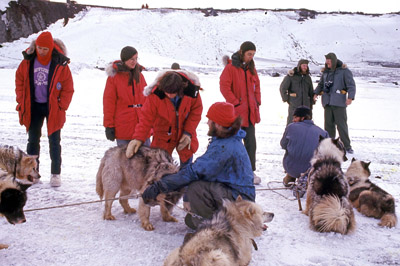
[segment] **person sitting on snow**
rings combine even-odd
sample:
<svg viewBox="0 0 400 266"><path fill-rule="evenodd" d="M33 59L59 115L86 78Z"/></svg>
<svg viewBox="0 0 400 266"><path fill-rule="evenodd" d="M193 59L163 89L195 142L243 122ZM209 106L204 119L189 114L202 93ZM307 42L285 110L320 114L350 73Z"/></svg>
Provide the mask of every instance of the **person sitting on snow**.
<svg viewBox="0 0 400 266"><path fill-rule="evenodd" d="M253 173L250 160L242 141L245 136L245 131L241 129L241 117L235 115L234 107L231 103L217 102L210 107L207 114L209 130L208 135L212 137L206 152L192 163L181 169L178 173L165 176L160 180L151 185L143 192L142 197L145 203L151 199L156 199L158 194L172 191L176 191L183 187L188 186L187 193L187 197L190 204L190 211L196 215L187 214L185 218L186 225L192 229L196 229L202 219L211 219L213 214L221 207L223 199L234 200L240 195L243 199L255 202L255 188L253 182Z"/></svg>
<svg viewBox="0 0 400 266"><path fill-rule="evenodd" d="M327 132L314 124L312 120L312 111L306 106L298 106L293 113L293 123L290 123L286 128L280 143L281 147L286 150L283 160L283 165L286 175L283 179L283 183L286 187L290 187L291 183L295 181L301 174L306 172L311 166L310 162L315 150L318 146L320 137L328 138L329 136Z"/></svg>

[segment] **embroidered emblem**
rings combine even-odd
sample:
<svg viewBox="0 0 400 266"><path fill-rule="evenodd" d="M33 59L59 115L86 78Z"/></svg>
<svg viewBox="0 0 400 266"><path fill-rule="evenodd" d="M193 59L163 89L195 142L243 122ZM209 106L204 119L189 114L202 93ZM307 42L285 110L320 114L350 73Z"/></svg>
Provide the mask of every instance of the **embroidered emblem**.
<svg viewBox="0 0 400 266"><path fill-rule="evenodd" d="M61 90L62 86L60 82L59 81L56 85L57 90Z"/></svg>

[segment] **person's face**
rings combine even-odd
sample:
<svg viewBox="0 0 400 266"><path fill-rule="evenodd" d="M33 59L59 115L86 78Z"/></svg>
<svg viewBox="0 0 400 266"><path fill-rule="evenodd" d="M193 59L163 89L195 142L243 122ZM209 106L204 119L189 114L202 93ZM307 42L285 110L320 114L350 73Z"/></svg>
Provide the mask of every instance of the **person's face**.
<svg viewBox="0 0 400 266"><path fill-rule="evenodd" d="M293 118L292 122L300 122L304 120L304 118L296 116L293 116Z"/></svg>
<svg viewBox="0 0 400 266"><path fill-rule="evenodd" d="M48 53L50 49L46 47L36 46L37 52L41 57L45 57Z"/></svg>
<svg viewBox="0 0 400 266"><path fill-rule="evenodd" d="M243 59L244 63L248 64L251 60L253 60L254 57L256 52L255 50L249 50L245 52L243 56Z"/></svg>
<svg viewBox="0 0 400 266"><path fill-rule="evenodd" d="M328 68L331 68L332 66L332 60L330 59L326 59L326 62L325 62Z"/></svg>
<svg viewBox="0 0 400 266"><path fill-rule="evenodd" d="M166 94L168 98L172 99L176 97L177 95L177 93L166 93L165 91L165 95Z"/></svg>
<svg viewBox="0 0 400 266"><path fill-rule="evenodd" d="M216 130L216 128L215 123L211 120L209 119L207 123L209 127L209 130L207 134L209 136L215 136L217 128Z"/></svg>
<svg viewBox="0 0 400 266"><path fill-rule="evenodd" d="M130 69L136 68L134 67L136 66L138 59L138 53L136 54L126 61L125 60L125 65Z"/></svg>
<svg viewBox="0 0 400 266"><path fill-rule="evenodd" d="M306 73L308 68L308 64L301 64L300 67L302 73Z"/></svg>

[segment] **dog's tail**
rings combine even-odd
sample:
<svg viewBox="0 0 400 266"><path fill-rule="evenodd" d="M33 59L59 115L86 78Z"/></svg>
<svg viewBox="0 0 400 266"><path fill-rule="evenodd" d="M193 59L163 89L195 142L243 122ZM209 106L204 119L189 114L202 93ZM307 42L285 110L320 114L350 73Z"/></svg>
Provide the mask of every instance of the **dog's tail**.
<svg viewBox="0 0 400 266"><path fill-rule="evenodd" d="M105 165L104 157L101 161L96 177L96 191L100 198L101 200L103 197L104 191L103 187L102 176L103 169Z"/></svg>
<svg viewBox="0 0 400 266"><path fill-rule="evenodd" d="M351 206L345 197L340 198L335 195L325 195L321 200L313 209L311 214L310 219L315 229L320 232L335 232L343 234L349 233L355 229L355 224L354 213Z"/></svg>

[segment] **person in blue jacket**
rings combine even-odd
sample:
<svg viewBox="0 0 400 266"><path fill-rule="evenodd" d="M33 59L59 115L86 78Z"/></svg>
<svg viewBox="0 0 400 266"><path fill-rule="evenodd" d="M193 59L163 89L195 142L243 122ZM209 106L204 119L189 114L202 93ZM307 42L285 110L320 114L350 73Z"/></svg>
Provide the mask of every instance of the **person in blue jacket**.
<svg viewBox="0 0 400 266"><path fill-rule="evenodd" d="M291 182L294 182L299 177L301 173L305 173L311 166L310 161L313 156L315 150L319 144L320 136L327 139L329 136L328 132L315 125L312 120L312 113L309 107L304 106L300 106L295 109L293 116L293 123L290 123L286 128L280 143L281 147L286 150L283 160L283 165L284 169L287 174L282 181L286 187L289 187Z"/></svg>
<svg viewBox="0 0 400 266"><path fill-rule="evenodd" d="M190 205L190 211L196 215L187 214L185 218L185 222L191 229L196 229L198 224L204 219L211 219L213 214L222 206L223 199L227 199L233 201L240 195L243 199L255 202L255 188L253 182L253 173L251 163L246 150L242 143L246 133L241 128L241 117L236 115L232 104L224 102L216 102L209 109L207 114L209 130L208 135L212 137L205 153L194 162L181 169L178 173L165 176L160 180L151 185L143 192L142 197L145 203L151 199L155 199L158 194L175 191L187 186L186 196Z"/></svg>

